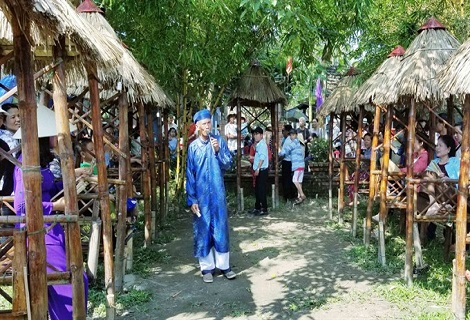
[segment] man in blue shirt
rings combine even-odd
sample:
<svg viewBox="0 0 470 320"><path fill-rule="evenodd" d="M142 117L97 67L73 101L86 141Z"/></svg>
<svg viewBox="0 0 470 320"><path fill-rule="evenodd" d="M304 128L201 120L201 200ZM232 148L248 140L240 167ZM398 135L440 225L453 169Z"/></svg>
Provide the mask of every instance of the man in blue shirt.
<svg viewBox="0 0 470 320"><path fill-rule="evenodd" d="M282 180L283 194L286 201L295 201L297 194L295 186L292 180L293 173L292 172L292 164L290 154L286 154L282 161L282 170L281 172L282 176ZM283 138L281 144L281 148L287 147L292 143L292 139L290 137L290 132L293 128L290 124L286 124L282 130Z"/></svg>
<svg viewBox="0 0 470 320"><path fill-rule="evenodd" d="M268 148L266 143L263 137L263 129L257 126L253 131L253 135L256 145L255 150L256 150L253 163L253 167L255 178L255 197L256 195L255 209L251 212L256 215L268 215L267 204L267 197L266 193L268 176L269 159L268 158Z"/></svg>
<svg viewBox="0 0 470 320"><path fill-rule="evenodd" d="M198 138L191 143L188 148L186 175L186 182L187 202L193 214L194 256L198 258L204 282L209 283L213 282L213 274L216 268L220 270L227 279L234 279L237 275L230 269L229 258L229 233L226 197L223 174L231 166L232 156L223 138L210 134L212 128L211 115L206 108L194 114L193 120L196 125L196 130Z"/></svg>

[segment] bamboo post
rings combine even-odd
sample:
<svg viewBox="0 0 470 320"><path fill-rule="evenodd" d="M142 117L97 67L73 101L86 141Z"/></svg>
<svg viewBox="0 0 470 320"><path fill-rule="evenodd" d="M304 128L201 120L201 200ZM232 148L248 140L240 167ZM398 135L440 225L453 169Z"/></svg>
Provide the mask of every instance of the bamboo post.
<svg viewBox="0 0 470 320"><path fill-rule="evenodd" d="M168 184L170 176L169 171L170 166L169 165L169 150L168 139L167 134L164 134L163 137L163 141L164 159L164 191L164 217L165 219L168 215L169 201L168 203L169 193ZM168 132L168 110L164 108L164 113L163 124L164 132L167 133Z"/></svg>
<svg viewBox="0 0 470 320"><path fill-rule="evenodd" d="M25 292L24 290L27 279L27 275L23 271L27 264L26 258L27 256L26 231L14 231L13 235L14 253L12 264L13 274L13 292L12 313L16 314L25 313L27 312L27 304Z"/></svg>
<svg viewBox="0 0 470 320"><path fill-rule="evenodd" d="M355 165L354 188L354 192L353 215L351 228L352 236L356 238L357 228L357 202L359 186L360 175L361 161L361 151L362 135L362 131L364 112L364 107L362 104L360 107L358 123L358 130L356 136L356 152Z"/></svg>
<svg viewBox="0 0 470 320"><path fill-rule="evenodd" d="M379 221L379 228L378 226L379 233L378 231L379 237L379 248L378 252L379 258L379 262L383 265L381 266L386 266L385 244L385 238L384 223L383 221Z"/></svg>
<svg viewBox="0 0 470 320"><path fill-rule="evenodd" d="M25 34L29 34L31 30L29 19L23 19L21 27L17 19L11 19L13 35L14 67L17 76L18 98L21 123L22 145L22 167L25 195L26 227L28 234L28 244L29 284L34 286L30 296L30 302L34 307L31 311L31 318L37 320L46 320L48 308L46 270L46 255L44 233L39 231L44 228L41 189L41 176L39 160L39 153L36 97L34 84L31 46ZM8 3L13 16L19 17L26 16L18 4Z"/></svg>
<svg viewBox="0 0 470 320"><path fill-rule="evenodd" d="M333 219L333 188L334 166L334 157L333 150L333 121L335 116L334 112L330 112L329 127L329 134L328 132L329 139L328 144L329 142L329 167L328 171L329 175L329 220Z"/></svg>
<svg viewBox="0 0 470 320"><path fill-rule="evenodd" d="M106 319L115 319L115 286L114 279L113 256L112 228L110 204L108 185L107 173L105 165L103 135L103 131L100 108L99 91L96 65L91 62L87 62L86 65L90 91L90 100L92 112L93 138L96 161L98 172L98 194L100 201L101 212L103 228L103 241L105 278L106 298L107 302L106 311Z"/></svg>
<svg viewBox="0 0 470 320"><path fill-rule="evenodd" d="M273 132L272 143L274 166L273 164L274 172L274 199L275 199L273 208L279 208L279 165L278 167L279 159L278 147L279 143L279 123L278 118L279 114L277 110L280 105L275 103L272 108L272 126ZM305 146L307 149L307 141L305 141Z"/></svg>
<svg viewBox="0 0 470 320"><path fill-rule="evenodd" d="M127 200L129 192L127 189L127 185L118 185L118 204L116 208L117 212L117 228L115 262L115 288L118 293L122 292L123 286L124 273L123 271L125 240L126 236ZM118 104L119 114L119 149L127 155L129 155L128 122L128 108L127 93L123 91L120 96ZM127 178L129 168L127 159L119 156L119 179L126 180Z"/></svg>
<svg viewBox="0 0 470 320"><path fill-rule="evenodd" d="M340 175L339 188L338 199L339 197L338 204L338 222L343 223L344 200L345 186L345 176L346 172L345 159L345 146L346 140L345 136L346 130L346 113L342 111L341 116L341 141L340 164Z"/></svg>
<svg viewBox="0 0 470 320"><path fill-rule="evenodd" d="M152 223L151 238L154 239L156 238L156 231L157 225L156 214L157 210L156 191L156 168L155 145L154 132L153 128L154 116L153 118L154 112L150 108L147 112L148 133L149 145L149 158L150 180L150 203L152 219ZM185 173L183 169L183 176ZM183 167L185 167L183 162ZM185 154L183 151L183 155Z"/></svg>
<svg viewBox="0 0 470 320"><path fill-rule="evenodd" d="M236 173L237 177L236 179L237 183L237 211L240 212L242 211L241 194L241 139L241 110L240 99L237 99L236 113L237 121L237 148L236 161L237 169Z"/></svg>
<svg viewBox="0 0 470 320"><path fill-rule="evenodd" d="M406 284L411 287L413 280L413 260L412 256L413 250L413 231L414 209L414 194L413 190L414 186L412 183L408 182L406 186L407 190L406 226L406 239L405 262L405 271L404 275ZM413 150L415 133L416 111L416 104L414 98L410 98L410 106L408 116L408 130L406 152L407 175L407 179L413 179L413 162L414 164Z"/></svg>
<svg viewBox="0 0 470 320"><path fill-rule="evenodd" d="M467 208L469 177L470 155L470 95L466 94L463 111L464 126L462 132L462 150L460 166L460 171L458 189L456 219L456 250L455 254L456 266L455 270L456 280L455 291L452 292L454 304L452 308L454 316L458 319L465 319L466 309L466 286L465 273L466 269L465 260L466 253L467 215Z"/></svg>
<svg viewBox="0 0 470 320"><path fill-rule="evenodd" d="M436 126L436 116L434 112L430 112L429 134L431 141L434 145L436 143L435 138L435 134L436 134L435 130ZM435 154L435 149L433 148L429 148L428 153L428 155L429 159L433 159Z"/></svg>
<svg viewBox="0 0 470 320"><path fill-rule="evenodd" d="M367 209L366 216L366 226L364 236L364 242L366 247L368 247L370 243L370 240L372 213L375 197L376 189L377 177L374 173L377 167L377 154L376 150L378 146L380 121L381 111L380 107L376 106L375 108L374 125L373 130L372 145L371 147L372 149L370 161L370 171L369 192L369 196Z"/></svg>
<svg viewBox="0 0 470 320"><path fill-rule="evenodd" d="M388 169L390 157L391 133L391 129L393 117L393 107L388 105L386 114L385 125L384 140L383 145L382 168L381 172L380 195L380 208L379 219L383 224L384 227L383 230L385 229L385 223L387 215L387 199L388 177ZM379 243L380 241L379 249L385 248L385 243L381 242L385 240L385 236L383 237L380 236L380 228L379 230ZM385 266L385 252L382 253L383 259L383 263Z"/></svg>
<svg viewBox="0 0 470 320"><path fill-rule="evenodd" d="M127 271L131 271L133 267L133 237L130 237L128 241L127 240L127 244L125 247L125 253L126 263L125 268ZM132 232L132 230L130 230L129 229L128 234Z"/></svg>
<svg viewBox="0 0 470 320"><path fill-rule="evenodd" d="M139 120L140 136L142 147L141 155L142 169L143 169L142 174L143 191L142 189L144 204L145 228L145 242L144 246L147 247L151 244L151 228L152 220L151 216L150 199L150 176L148 156L148 140L147 133L145 127L145 114L146 116L144 105L141 101L138 105Z"/></svg>
<svg viewBox="0 0 470 320"><path fill-rule="evenodd" d="M96 280L99 261L99 255L101 239L101 227L102 225L101 220L99 217L99 203L96 199L93 202L93 212L90 237L88 251L87 270L87 274L90 280Z"/></svg>
<svg viewBox="0 0 470 320"><path fill-rule="evenodd" d="M271 191L272 203L272 207L275 208L275 186L273 183L271 186Z"/></svg>
<svg viewBox="0 0 470 320"><path fill-rule="evenodd" d="M162 110L159 106L157 114L157 131L158 151L159 151L157 155L158 159L158 174L159 182L158 180L159 196L159 206L158 223L161 224L163 223L164 213L164 185L165 185L164 181L163 168L164 152L163 141L162 128L163 124L162 119Z"/></svg>
<svg viewBox="0 0 470 320"><path fill-rule="evenodd" d="M65 64L63 61L55 70L53 81L53 96L58 135L58 143L62 175L62 179L64 186L65 215L78 215L78 204L76 186L74 158L74 154L71 140L66 89L65 68ZM84 275L80 228L78 223L69 223L66 228L67 232L66 235L67 255L70 263L66 266L71 269L72 277L72 301L74 317L78 319L85 318L87 309L85 298L85 294L83 276ZM54 59L65 59L65 39L62 35L55 44L53 48Z"/></svg>
<svg viewBox="0 0 470 320"><path fill-rule="evenodd" d="M424 266L424 262L422 252L420 240L420 237L418 225L415 221L413 224L413 245L415 252L415 256L416 266L417 268L421 268Z"/></svg>

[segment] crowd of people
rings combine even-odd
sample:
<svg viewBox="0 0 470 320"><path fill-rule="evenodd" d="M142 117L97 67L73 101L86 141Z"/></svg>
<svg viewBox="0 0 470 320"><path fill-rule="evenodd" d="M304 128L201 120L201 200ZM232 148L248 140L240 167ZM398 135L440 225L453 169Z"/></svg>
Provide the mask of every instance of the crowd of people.
<svg viewBox="0 0 470 320"><path fill-rule="evenodd" d="M59 153L56 134L50 130L51 122L55 124L55 117L52 111L42 112L48 107L38 105L38 114L51 115L50 119L38 120L39 156L42 181L42 206L44 215L51 215L63 212L65 208L64 198L60 196L63 187ZM23 181L23 171L5 156L0 161L0 195L14 198L13 208L4 202L1 203L1 216L18 215L22 216L26 215L25 208L25 193ZM11 103L5 103L0 108L0 148L7 152L20 163L22 162L21 144L20 115L18 105ZM46 250L47 272L67 271L65 232L61 224L44 224ZM79 138L75 136L76 132L70 132L74 145L76 167L75 172L75 177L97 175L94 144L92 135ZM68 284L48 285L48 306L50 319L72 319L72 285ZM107 167L117 166L118 162L112 148L105 148L105 159ZM132 222L135 218L137 201L133 198L129 198L127 202L128 216L128 221ZM138 163L140 154L132 154L131 163ZM88 280L84 272L85 297L87 300ZM107 127L105 133L115 139L114 131ZM23 226L19 225L3 225L3 227L18 228ZM2 237L0 241L6 241Z"/></svg>

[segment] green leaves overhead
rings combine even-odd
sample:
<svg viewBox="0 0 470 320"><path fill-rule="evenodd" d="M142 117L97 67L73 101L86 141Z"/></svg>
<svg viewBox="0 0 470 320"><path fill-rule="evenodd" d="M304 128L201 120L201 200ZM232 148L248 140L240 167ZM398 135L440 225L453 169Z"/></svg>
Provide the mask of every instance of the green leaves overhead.
<svg viewBox="0 0 470 320"><path fill-rule="evenodd" d="M399 44L406 47L416 35L416 31L429 17L434 16L444 24L462 41L469 35L470 23L464 13L470 9L470 3L457 0L244 0L141 0L103 0L107 10L107 17L122 39L169 93L173 95L183 94L191 100L210 105L215 102L226 87L230 88L236 78L247 66L251 59L256 58L269 70L277 81L293 99L306 99L311 92L312 84L319 76L324 77L326 66L333 64L345 71L352 63L362 71L362 77L366 78L385 58L392 48ZM294 67L288 83L284 67L289 56L293 57Z"/></svg>

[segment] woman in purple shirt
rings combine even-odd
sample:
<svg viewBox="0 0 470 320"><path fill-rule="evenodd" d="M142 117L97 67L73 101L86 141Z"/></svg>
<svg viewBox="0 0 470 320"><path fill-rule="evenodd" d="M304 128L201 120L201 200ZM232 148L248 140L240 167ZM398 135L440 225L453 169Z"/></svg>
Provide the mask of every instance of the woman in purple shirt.
<svg viewBox="0 0 470 320"><path fill-rule="evenodd" d="M50 200L62 189L62 182L56 182L53 174L49 168L49 164L54 157L50 150L49 143L49 137L39 139L40 161L42 181L42 197L43 215L50 215L55 214L55 211L64 211L65 207L65 202L61 199L54 202ZM51 223L43 224L47 231L45 235L46 252L47 272L62 271L67 271L66 261L65 240L64 230L58 222L50 229ZM72 310L72 284L48 285L48 303L49 315L51 320L62 320L73 319ZM25 216L25 192L23 182L22 170L18 167L15 167L14 176L15 185L14 194L14 207L17 215ZM87 301L88 283L86 275L84 274L85 301ZM23 227L23 224L18 227ZM21 162L21 155L19 159Z"/></svg>

